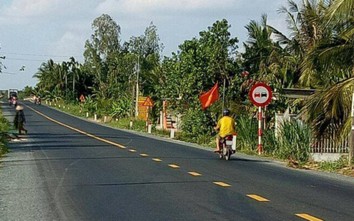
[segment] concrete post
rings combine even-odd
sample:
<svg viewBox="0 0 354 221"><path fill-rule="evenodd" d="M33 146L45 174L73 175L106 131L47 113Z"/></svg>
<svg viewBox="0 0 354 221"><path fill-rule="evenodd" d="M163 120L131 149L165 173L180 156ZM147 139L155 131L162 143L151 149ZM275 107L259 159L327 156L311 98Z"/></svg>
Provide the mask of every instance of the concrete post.
<svg viewBox="0 0 354 221"><path fill-rule="evenodd" d="M352 163L354 148L354 92L352 95L352 99L351 116L351 132L349 141L348 154L348 163L349 167L352 167Z"/></svg>
<svg viewBox="0 0 354 221"><path fill-rule="evenodd" d="M152 130L152 126L149 122L148 127L148 133L151 134Z"/></svg>
<svg viewBox="0 0 354 221"><path fill-rule="evenodd" d="M170 134L170 138L174 139L173 138L175 137L175 130L172 128L171 127Z"/></svg>

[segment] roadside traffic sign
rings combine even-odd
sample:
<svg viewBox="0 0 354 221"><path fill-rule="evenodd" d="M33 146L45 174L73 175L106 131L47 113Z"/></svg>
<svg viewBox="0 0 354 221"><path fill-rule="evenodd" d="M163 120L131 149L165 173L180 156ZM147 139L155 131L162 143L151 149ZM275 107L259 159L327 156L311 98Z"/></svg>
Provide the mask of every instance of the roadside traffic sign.
<svg viewBox="0 0 354 221"><path fill-rule="evenodd" d="M264 107L268 105L271 101L272 97L272 89L266 84L262 82L260 82L253 85L249 93L249 97L253 104L258 107Z"/></svg>
<svg viewBox="0 0 354 221"><path fill-rule="evenodd" d="M153 107L153 102L151 98L150 97L146 97L146 98L142 106Z"/></svg>

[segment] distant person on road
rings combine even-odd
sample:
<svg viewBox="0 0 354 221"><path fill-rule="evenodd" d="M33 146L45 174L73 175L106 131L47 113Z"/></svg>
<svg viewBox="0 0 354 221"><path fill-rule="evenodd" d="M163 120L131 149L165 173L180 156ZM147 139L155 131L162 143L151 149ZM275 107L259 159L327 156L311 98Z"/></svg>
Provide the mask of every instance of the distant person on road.
<svg viewBox="0 0 354 221"><path fill-rule="evenodd" d="M14 96L12 98L12 103L16 109L18 103L17 98L18 97Z"/></svg>
<svg viewBox="0 0 354 221"><path fill-rule="evenodd" d="M24 127L25 122L26 124L25 114L24 116L23 106L19 105L17 105L16 110L16 114L14 120L14 127L19 130L19 135L21 135L23 130L27 135L27 131Z"/></svg>

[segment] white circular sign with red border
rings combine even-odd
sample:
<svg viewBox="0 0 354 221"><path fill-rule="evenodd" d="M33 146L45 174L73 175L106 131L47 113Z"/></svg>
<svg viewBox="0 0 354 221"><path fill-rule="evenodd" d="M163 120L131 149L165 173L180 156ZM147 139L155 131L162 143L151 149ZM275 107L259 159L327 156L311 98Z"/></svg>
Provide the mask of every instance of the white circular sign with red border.
<svg viewBox="0 0 354 221"><path fill-rule="evenodd" d="M272 96L272 91L270 87L266 84L262 82L260 82L253 85L249 93L249 97L253 104L258 107L262 107L266 106L271 102Z"/></svg>

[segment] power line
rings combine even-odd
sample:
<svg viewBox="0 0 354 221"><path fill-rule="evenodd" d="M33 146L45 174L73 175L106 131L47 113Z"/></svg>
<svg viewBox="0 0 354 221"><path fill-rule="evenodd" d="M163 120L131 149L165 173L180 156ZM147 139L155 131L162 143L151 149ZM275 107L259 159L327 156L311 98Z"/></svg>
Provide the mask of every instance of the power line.
<svg viewBox="0 0 354 221"><path fill-rule="evenodd" d="M0 72L0 74L7 74L14 75L18 73L6 72Z"/></svg>
<svg viewBox="0 0 354 221"><path fill-rule="evenodd" d="M1 54L17 55L26 56L30 56L45 57L61 57L65 58L76 57L81 57L82 55L77 56L73 55L58 55L42 54L35 54L25 53L21 53L5 52L1 52Z"/></svg>
<svg viewBox="0 0 354 221"><path fill-rule="evenodd" d="M6 60L12 60L25 61L29 61L42 62L46 62L43 60L30 59L18 58L10 58L6 57Z"/></svg>

